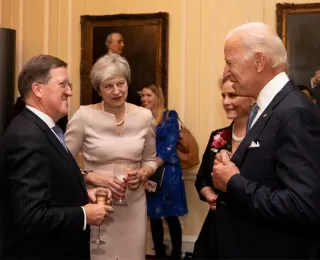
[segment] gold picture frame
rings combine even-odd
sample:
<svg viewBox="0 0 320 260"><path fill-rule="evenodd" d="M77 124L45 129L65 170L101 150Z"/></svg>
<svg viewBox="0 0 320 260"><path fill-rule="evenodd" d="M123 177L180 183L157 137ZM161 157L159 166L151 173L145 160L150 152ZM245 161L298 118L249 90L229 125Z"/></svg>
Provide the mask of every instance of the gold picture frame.
<svg viewBox="0 0 320 260"><path fill-rule="evenodd" d="M122 55L128 60L131 68L131 82L127 101L140 106L140 96L136 93L143 87L152 84L156 84L162 87L166 101L167 101L168 85L168 25L169 13L159 12L159 13L139 14L121 14L113 15L91 16L87 15L81 16L81 62L80 66L81 84L81 105L85 105L100 102L101 98L91 86L89 75L94 62L101 56L107 53L105 42L106 38L110 33L117 32L123 35L124 41L124 51Z"/></svg>
<svg viewBox="0 0 320 260"><path fill-rule="evenodd" d="M276 6L277 32L279 36L282 40L287 50L289 67L288 68L288 74L295 84L305 85L310 88L310 79L320 67L320 35L318 27L320 23L320 3L300 4L285 3L281 4L279 2Z"/></svg>

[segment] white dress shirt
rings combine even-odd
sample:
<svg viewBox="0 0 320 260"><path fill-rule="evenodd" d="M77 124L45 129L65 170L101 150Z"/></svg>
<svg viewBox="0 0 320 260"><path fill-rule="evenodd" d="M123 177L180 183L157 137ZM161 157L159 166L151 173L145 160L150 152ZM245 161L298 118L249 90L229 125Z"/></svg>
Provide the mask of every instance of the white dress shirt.
<svg viewBox="0 0 320 260"><path fill-rule="evenodd" d="M281 72L265 85L265 86L260 92L257 98L256 102L259 107L259 109L255 118L252 123L250 129L254 125L257 120L258 120L262 113L267 107L280 90L286 85L289 80L288 76L285 72Z"/></svg>
<svg viewBox="0 0 320 260"><path fill-rule="evenodd" d="M60 141L58 137L54 131L52 129L55 125L55 123L51 117L39 110L35 108L28 105L26 105L27 110L28 109L35 114L43 121L45 122L60 142ZM84 223L83 230L86 230L86 216L85 209L82 207L81 207L83 211L84 215Z"/></svg>

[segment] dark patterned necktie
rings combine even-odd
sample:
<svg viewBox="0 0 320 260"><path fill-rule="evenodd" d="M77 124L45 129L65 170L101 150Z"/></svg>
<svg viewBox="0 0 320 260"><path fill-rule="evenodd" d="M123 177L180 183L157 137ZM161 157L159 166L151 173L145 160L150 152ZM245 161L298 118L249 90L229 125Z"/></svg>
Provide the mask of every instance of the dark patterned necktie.
<svg viewBox="0 0 320 260"><path fill-rule="evenodd" d="M249 131L252 124L258 112L259 108L259 106L255 103L252 107L251 109L249 118L247 124L247 132Z"/></svg>
<svg viewBox="0 0 320 260"><path fill-rule="evenodd" d="M61 128L57 125L53 126L55 127L52 127L53 132L54 131L58 138L60 142L64 147L67 151L68 151L67 147L65 143L64 136L64 134Z"/></svg>

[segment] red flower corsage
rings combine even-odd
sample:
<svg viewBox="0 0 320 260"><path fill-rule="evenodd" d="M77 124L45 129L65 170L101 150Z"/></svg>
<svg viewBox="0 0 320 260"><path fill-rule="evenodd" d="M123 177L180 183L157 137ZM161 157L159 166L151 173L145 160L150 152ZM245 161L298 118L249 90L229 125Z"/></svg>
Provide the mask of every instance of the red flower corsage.
<svg viewBox="0 0 320 260"><path fill-rule="evenodd" d="M211 149L213 152L217 152L219 148L221 148L225 146L230 138L230 135L231 133L229 128L226 129L221 131L216 134L213 138L211 145Z"/></svg>

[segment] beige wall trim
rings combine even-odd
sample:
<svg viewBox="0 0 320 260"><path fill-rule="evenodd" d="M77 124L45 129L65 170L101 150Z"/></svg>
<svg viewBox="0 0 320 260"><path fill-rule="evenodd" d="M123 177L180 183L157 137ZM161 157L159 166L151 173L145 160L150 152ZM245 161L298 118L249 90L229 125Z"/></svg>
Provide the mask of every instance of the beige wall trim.
<svg viewBox="0 0 320 260"><path fill-rule="evenodd" d="M181 0L181 30L180 28L181 33L181 37L180 56L180 107L179 116L182 121L184 121L185 117L185 98L186 78L186 43L187 39L186 35L187 25L187 1L183 0Z"/></svg>
<svg viewBox="0 0 320 260"><path fill-rule="evenodd" d="M60 1L62 0L58 0L58 10L57 25L57 57L60 57L60 22L61 16Z"/></svg>
<svg viewBox="0 0 320 260"><path fill-rule="evenodd" d="M72 23L73 15L72 0L68 0L68 14L67 27L68 34L67 47L67 63L69 68L68 71L70 79L72 80L72 48L73 42ZM72 104L69 104L68 114L70 118L70 116L72 108ZM72 99L71 97L70 103L72 103Z"/></svg>
<svg viewBox="0 0 320 260"><path fill-rule="evenodd" d="M67 50L67 59L68 67L70 68L69 71L70 78L72 78L72 74L71 76L72 70L71 72L72 64L72 48L73 40L72 27L73 11L72 4L72 0L68 0L68 18L67 22L68 34L68 38L67 45L68 43Z"/></svg>
<svg viewBox="0 0 320 260"><path fill-rule="evenodd" d="M3 0L0 0L0 27L2 27L3 19Z"/></svg>
<svg viewBox="0 0 320 260"><path fill-rule="evenodd" d="M48 54L49 52L49 39L50 21L50 4L49 0L44 0L44 34L43 45L44 47L43 52L44 54Z"/></svg>

